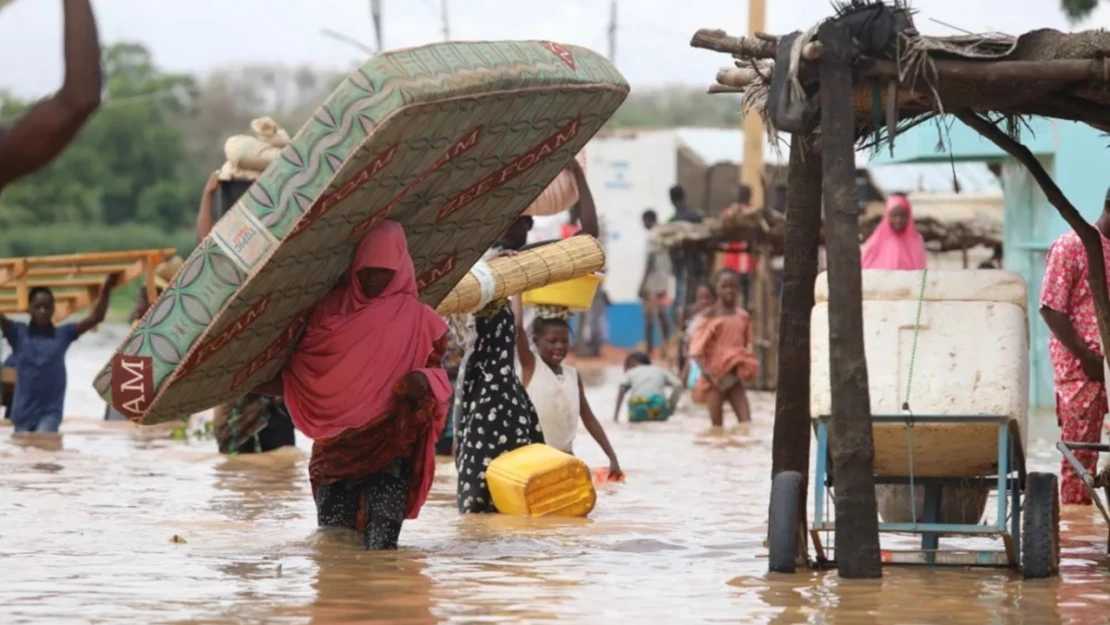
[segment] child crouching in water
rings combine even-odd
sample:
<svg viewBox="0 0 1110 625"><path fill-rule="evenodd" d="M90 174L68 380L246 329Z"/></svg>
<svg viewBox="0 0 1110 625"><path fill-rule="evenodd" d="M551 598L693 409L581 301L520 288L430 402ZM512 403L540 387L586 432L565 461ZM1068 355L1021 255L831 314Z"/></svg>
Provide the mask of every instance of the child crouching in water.
<svg viewBox="0 0 1110 625"><path fill-rule="evenodd" d="M627 357L624 364L625 376L621 385L614 414L614 422L619 421L620 408L626 395L630 394L628 404L629 422L666 421L673 413L684 389L683 381L669 371L653 365L648 354L641 352L634 352ZM672 390L669 398L665 395L668 385Z"/></svg>
<svg viewBox="0 0 1110 625"><path fill-rule="evenodd" d="M532 351L523 320L524 316L520 299L514 298L513 303L517 333L516 347L521 368L521 380L535 408L546 445L573 455L573 445L579 419L610 460L609 474L611 478L618 478L623 474L616 455L600 423L591 409L576 369L563 363L567 355L569 346L569 325L565 317L553 315L551 311L538 310L533 323L533 338L537 352Z"/></svg>
<svg viewBox="0 0 1110 625"><path fill-rule="evenodd" d="M746 395L745 384L756 377L760 364L752 350L753 334L750 316L737 302L739 286L738 276L730 270L724 270L718 275L716 283L717 302L706 311L694 332L690 347L690 354L702 371L694 392L695 400L704 400L708 407L712 425L718 427L723 426L723 406L726 401L731 405L741 423L751 421L749 402Z"/></svg>

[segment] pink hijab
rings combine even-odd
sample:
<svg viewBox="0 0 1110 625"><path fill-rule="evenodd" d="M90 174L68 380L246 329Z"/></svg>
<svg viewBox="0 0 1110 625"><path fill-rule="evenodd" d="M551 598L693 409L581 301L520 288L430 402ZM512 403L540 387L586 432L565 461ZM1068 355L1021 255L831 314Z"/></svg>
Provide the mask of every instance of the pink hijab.
<svg viewBox="0 0 1110 625"><path fill-rule="evenodd" d="M425 373L436 399L445 403L452 391L443 368L424 369L434 344L448 330L445 323L431 308L419 302L413 265L402 226L393 221L384 221L368 233L358 246L345 285L332 291L313 310L303 337L286 366L283 376L285 402L298 429L314 440L330 438L347 430L361 427L387 416L393 402L393 386L411 371L418 370ZM371 267L395 270L393 278L380 295L372 299L366 298L356 275L358 270Z"/></svg>
<svg viewBox="0 0 1110 625"><path fill-rule="evenodd" d="M926 268L925 244L922 236L916 229L913 219L912 207L906 197L899 195L892 195L887 200L886 211L880 223L863 245L861 264L863 269L912 270L921 270ZM907 226L901 233L897 232L891 227L889 219L891 212L897 208L904 208L907 214Z"/></svg>

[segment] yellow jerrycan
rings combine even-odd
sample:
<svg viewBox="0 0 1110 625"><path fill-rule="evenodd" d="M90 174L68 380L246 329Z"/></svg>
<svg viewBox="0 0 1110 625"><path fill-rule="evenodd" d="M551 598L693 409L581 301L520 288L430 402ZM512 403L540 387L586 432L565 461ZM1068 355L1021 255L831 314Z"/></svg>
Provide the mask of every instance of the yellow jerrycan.
<svg viewBox="0 0 1110 625"><path fill-rule="evenodd" d="M521 516L547 516L586 517L593 509L596 502L596 494L588 466L577 458L543 444L532 444L503 454L491 462L486 471L486 478L493 502L500 513Z"/></svg>

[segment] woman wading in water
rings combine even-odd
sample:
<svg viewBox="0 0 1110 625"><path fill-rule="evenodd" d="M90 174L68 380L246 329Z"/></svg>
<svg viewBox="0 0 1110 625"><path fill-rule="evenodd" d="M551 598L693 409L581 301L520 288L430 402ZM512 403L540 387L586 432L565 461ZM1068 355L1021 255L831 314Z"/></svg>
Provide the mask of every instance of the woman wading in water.
<svg viewBox="0 0 1110 625"><path fill-rule="evenodd" d="M456 408L456 465L458 473L457 502L460 513L497 513L491 498L485 476L487 466L501 454L532 444L546 442L536 410L516 371L517 336L516 332L517 316L507 300L494 301L473 315L460 315L453 319L453 326L459 327L460 342L467 345ZM512 224L498 242L482 259L487 261L500 255L511 255L520 250L552 242L548 241L530 245L526 241L533 224L532 216L522 216ZM568 168L574 176L579 192L579 216L582 227L579 233L597 237L600 232L596 209L581 165L573 158Z"/></svg>
<svg viewBox="0 0 1110 625"><path fill-rule="evenodd" d="M345 527L359 532L366 549L396 549L403 520L416 518L432 485L435 467L435 443L444 427L451 388L441 364L447 345L447 325L431 308L419 302L413 265L402 226L387 220L370 232L359 245L345 284L332 291L313 310L303 336L280 377L256 389L256 393L282 394L298 429L314 440L309 471L320 527Z"/></svg>

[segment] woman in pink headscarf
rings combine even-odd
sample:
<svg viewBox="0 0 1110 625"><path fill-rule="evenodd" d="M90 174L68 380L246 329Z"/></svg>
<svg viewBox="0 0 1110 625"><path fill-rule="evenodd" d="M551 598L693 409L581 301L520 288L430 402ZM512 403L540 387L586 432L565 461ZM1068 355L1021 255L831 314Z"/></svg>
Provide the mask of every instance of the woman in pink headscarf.
<svg viewBox="0 0 1110 625"><path fill-rule="evenodd" d="M914 224L911 205L905 194L897 193L892 195L887 199L885 215L875 230L864 244L861 262L863 269L909 270L921 270L926 268L925 244L922 236L916 229Z"/></svg>
<svg viewBox="0 0 1110 625"><path fill-rule="evenodd" d="M447 402L452 390L441 364L447 343L447 325L431 308L419 302L413 266L402 226L387 220L366 235L358 247L345 284L332 291L312 311L305 333L282 375L284 400L298 429L315 440L309 470L320 526L347 527L359 532L367 549L395 549L403 520L416 517L434 480L434 445L445 425Z"/></svg>

